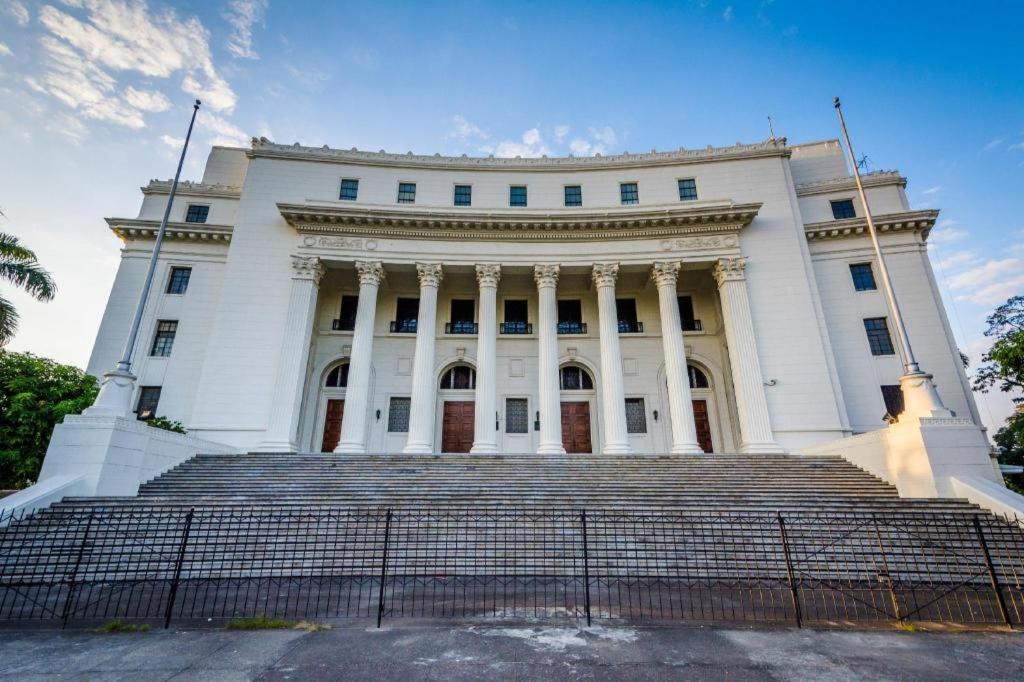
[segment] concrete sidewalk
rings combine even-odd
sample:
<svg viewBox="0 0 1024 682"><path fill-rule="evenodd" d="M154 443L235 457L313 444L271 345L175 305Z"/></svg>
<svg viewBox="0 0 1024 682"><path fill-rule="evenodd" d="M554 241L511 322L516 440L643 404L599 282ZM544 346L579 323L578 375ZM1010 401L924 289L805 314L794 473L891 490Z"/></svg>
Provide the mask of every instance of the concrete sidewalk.
<svg viewBox="0 0 1024 682"><path fill-rule="evenodd" d="M595 679L872 680L1020 680L1024 670L1024 637L1019 634L959 633L955 634L792 630L755 630L688 627L574 627L433 625L388 627L381 630L348 626L320 632L287 631L231 632L218 630L166 631L126 634L98 634L44 631L0 632L0 680L68 679L197 680L328 680Z"/></svg>

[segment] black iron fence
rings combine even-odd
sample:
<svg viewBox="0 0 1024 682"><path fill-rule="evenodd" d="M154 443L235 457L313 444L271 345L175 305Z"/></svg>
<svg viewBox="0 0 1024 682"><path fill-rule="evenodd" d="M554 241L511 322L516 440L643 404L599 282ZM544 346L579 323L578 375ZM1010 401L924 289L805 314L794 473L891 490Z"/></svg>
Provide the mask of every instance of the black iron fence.
<svg viewBox="0 0 1024 682"><path fill-rule="evenodd" d="M1020 523L978 513L781 514L545 509L497 510L207 507L191 510L157 506L126 505L90 509L61 505L30 517L0 521L0 620L87 624L117 618L171 624L265 615L291 619L365 618L375 621L403 617L514 618L629 619L839 624L879 621L1016 625L1024 619L1024 529Z"/></svg>

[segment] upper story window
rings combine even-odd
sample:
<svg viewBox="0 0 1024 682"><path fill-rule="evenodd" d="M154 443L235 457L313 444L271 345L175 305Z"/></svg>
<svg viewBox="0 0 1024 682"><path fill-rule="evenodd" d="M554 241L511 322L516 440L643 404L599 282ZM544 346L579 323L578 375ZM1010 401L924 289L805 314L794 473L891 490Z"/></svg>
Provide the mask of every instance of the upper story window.
<svg viewBox="0 0 1024 682"><path fill-rule="evenodd" d="M339 199L354 201L357 199L359 182L359 179L342 179L340 190Z"/></svg>
<svg viewBox="0 0 1024 682"><path fill-rule="evenodd" d="M190 204L187 208L185 219L185 223L206 223L207 221L210 207L208 205Z"/></svg>
<svg viewBox="0 0 1024 682"><path fill-rule="evenodd" d="M166 290L166 294L185 294L188 286L192 269L191 267L172 267Z"/></svg>
<svg viewBox="0 0 1024 682"><path fill-rule="evenodd" d="M477 326L474 319L475 313L475 301L472 299L451 299L451 306L450 321L446 327L446 333L455 334L473 334L477 332Z"/></svg>
<svg viewBox="0 0 1024 682"><path fill-rule="evenodd" d="M159 320L153 342L150 355L158 357L166 357L170 355L176 334L178 323L177 321L163 320Z"/></svg>
<svg viewBox="0 0 1024 682"><path fill-rule="evenodd" d="M527 207L527 186L510 186L509 191L509 205L512 207Z"/></svg>
<svg viewBox="0 0 1024 682"><path fill-rule="evenodd" d="M359 295L342 295L339 318L335 320L331 328L336 331L352 331L355 327L355 323L358 307Z"/></svg>
<svg viewBox="0 0 1024 682"><path fill-rule="evenodd" d="M342 388L347 387L349 372L349 363L345 362L335 367L328 373L323 386L330 388Z"/></svg>
<svg viewBox="0 0 1024 682"><path fill-rule="evenodd" d="M440 389L458 390L471 389L475 389L475 383L476 377L474 369L467 365L456 365L444 373L441 379L440 385Z"/></svg>
<svg viewBox="0 0 1024 682"><path fill-rule="evenodd" d="M155 417L161 393L161 387L148 386L139 387L140 389L136 410L137 418L144 421Z"/></svg>
<svg viewBox="0 0 1024 682"><path fill-rule="evenodd" d="M532 326L528 322L528 302L524 299L507 299L504 303L504 319L501 325L501 334L528 334L532 333Z"/></svg>
<svg viewBox="0 0 1024 682"><path fill-rule="evenodd" d="M569 365L560 369L560 386L561 390L593 390L594 386L592 377L586 370L581 367L574 365Z"/></svg>
<svg viewBox="0 0 1024 682"><path fill-rule="evenodd" d="M578 185L573 186L565 186L564 191L564 205L567 207L580 207L583 205L582 198L582 188Z"/></svg>
<svg viewBox="0 0 1024 682"><path fill-rule="evenodd" d="M620 194L621 204L639 204L638 187L638 183L632 182L634 183L620 183Z"/></svg>
<svg viewBox="0 0 1024 682"><path fill-rule="evenodd" d="M581 301L578 299L565 299L557 301L557 311L558 315L557 324L557 332L560 334L582 334L586 333L586 326L582 322Z"/></svg>
<svg viewBox="0 0 1024 682"><path fill-rule="evenodd" d="M695 179L679 179L678 184L679 199L682 201L690 201L698 199L696 183Z"/></svg>
<svg viewBox="0 0 1024 682"><path fill-rule="evenodd" d="M408 203L410 204L415 203L416 191L416 183L399 183L397 202L400 203Z"/></svg>
<svg viewBox="0 0 1024 682"><path fill-rule="evenodd" d="M702 327L701 321L695 318L695 312L692 296L678 296L677 302L680 318L681 327L683 331L700 331Z"/></svg>
<svg viewBox="0 0 1024 682"><path fill-rule="evenodd" d="M643 325L638 321L637 314L636 300L632 298L625 299L616 299L616 306L618 322L618 331L621 333L638 333L643 331Z"/></svg>
<svg viewBox="0 0 1024 682"><path fill-rule="evenodd" d="M417 330L417 322L419 302L419 298L398 298L396 301L396 315L395 319L391 324L391 331L399 333L415 333Z"/></svg>
<svg viewBox="0 0 1024 682"><path fill-rule="evenodd" d="M856 263L849 266L853 283L856 291L860 291L877 290L877 285L873 273L871 263Z"/></svg>
<svg viewBox="0 0 1024 682"><path fill-rule="evenodd" d="M454 206L472 206L472 187L469 185L455 185L454 190Z"/></svg>
<svg viewBox="0 0 1024 682"><path fill-rule="evenodd" d="M845 219L857 217L852 199L844 199L842 200L834 200L830 202L832 212L834 219Z"/></svg>
<svg viewBox="0 0 1024 682"><path fill-rule="evenodd" d="M863 320L864 325L872 355L894 355L895 351L887 325L886 317L879 317L877 318L868 318Z"/></svg>

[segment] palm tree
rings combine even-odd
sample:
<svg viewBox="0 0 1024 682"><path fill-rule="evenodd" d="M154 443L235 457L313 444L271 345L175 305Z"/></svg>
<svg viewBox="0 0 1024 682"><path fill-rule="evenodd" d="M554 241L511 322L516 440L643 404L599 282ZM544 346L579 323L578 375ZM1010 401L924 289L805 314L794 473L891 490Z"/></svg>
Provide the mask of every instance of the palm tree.
<svg viewBox="0 0 1024 682"><path fill-rule="evenodd" d="M0 232L0 277L23 289L37 300L48 301L54 298L56 291L56 285L49 272L40 266L34 252L20 244L16 237ZM0 294L0 347L5 346L17 331L19 316L12 303Z"/></svg>

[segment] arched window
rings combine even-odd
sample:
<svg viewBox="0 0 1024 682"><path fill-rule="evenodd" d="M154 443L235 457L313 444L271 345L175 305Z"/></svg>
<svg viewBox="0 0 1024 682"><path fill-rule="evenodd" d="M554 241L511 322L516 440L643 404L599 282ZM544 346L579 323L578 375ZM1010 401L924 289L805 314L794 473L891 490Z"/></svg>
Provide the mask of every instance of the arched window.
<svg viewBox="0 0 1024 682"><path fill-rule="evenodd" d="M579 366L572 365L561 368L560 373L560 386L561 390L593 390L594 386L592 377L586 370Z"/></svg>
<svg viewBox="0 0 1024 682"><path fill-rule="evenodd" d="M690 389L704 389L709 388L709 382L707 376L699 369L689 364L687 368L689 379Z"/></svg>
<svg viewBox="0 0 1024 682"><path fill-rule="evenodd" d="M336 366L328 373L323 386L330 388L340 388L347 387L349 372L349 363L345 362Z"/></svg>
<svg viewBox="0 0 1024 682"><path fill-rule="evenodd" d="M456 365L444 373L441 378L440 385L440 389L452 389L456 390L467 389L475 389L476 375L475 370L471 367L467 365Z"/></svg>

